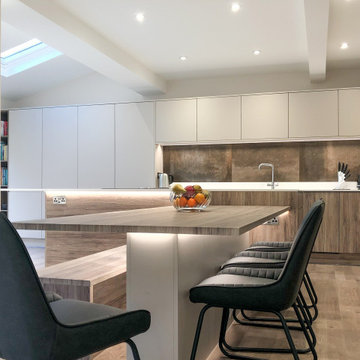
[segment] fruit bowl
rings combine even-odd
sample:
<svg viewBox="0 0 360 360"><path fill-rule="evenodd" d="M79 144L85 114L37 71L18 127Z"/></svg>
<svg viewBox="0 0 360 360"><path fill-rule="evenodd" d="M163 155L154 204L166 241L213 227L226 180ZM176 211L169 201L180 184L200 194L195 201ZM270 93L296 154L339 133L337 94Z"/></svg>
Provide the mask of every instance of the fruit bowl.
<svg viewBox="0 0 360 360"><path fill-rule="evenodd" d="M189 185L184 188L181 184L175 184L171 187L170 200L173 205L178 211L189 210L203 210L207 208L211 201L211 194L209 191L202 189L200 185Z"/></svg>

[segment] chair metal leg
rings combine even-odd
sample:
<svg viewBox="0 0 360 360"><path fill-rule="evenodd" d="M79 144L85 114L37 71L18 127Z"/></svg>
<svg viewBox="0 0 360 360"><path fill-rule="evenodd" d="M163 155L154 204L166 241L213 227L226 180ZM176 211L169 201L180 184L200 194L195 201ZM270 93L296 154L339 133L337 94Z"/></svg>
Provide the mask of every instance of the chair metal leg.
<svg viewBox="0 0 360 360"><path fill-rule="evenodd" d="M225 339L225 338L229 316L229 309L227 308L223 308L223 311L221 325L219 339L219 347L222 353L227 357L231 359L244 360L265 360L263 359L257 358L239 355L230 354L227 349L232 350L232 349L227 343Z"/></svg>
<svg viewBox="0 0 360 360"><path fill-rule="evenodd" d="M318 298L314 288L311 282L311 280L308 274L306 273L304 276L304 284L306 288L311 304L312 305L307 305L308 309L314 309L314 314L312 317L312 321L315 321L318 316L318 307L317 309Z"/></svg>
<svg viewBox="0 0 360 360"><path fill-rule="evenodd" d="M298 307L294 305L293 307L298 319L301 326L306 339L309 346L313 355L313 360L317 360L317 354L315 348L316 340L315 335L313 332L311 325L305 317L305 321L307 325L307 328L305 325L304 321L301 317L299 310L299 307L304 317L304 314L303 307L298 298L297 301L299 306ZM311 341L308 331L310 332L313 338Z"/></svg>
<svg viewBox="0 0 360 360"><path fill-rule="evenodd" d="M243 325L256 326L270 328L283 328L278 325L270 325L266 323L277 323L278 323L280 319L271 318L267 318L261 317L257 318L251 317L246 314L243 309L240 309L243 318L249 322L242 321L237 317L235 312L233 312L233 316L235 321ZM307 304L304 298L304 305L310 319L311 324L318 316L318 310L316 304L316 299L313 294L313 291L311 287L307 277L304 276L303 283L306 290L308 294L310 299L311 305ZM298 319L286 319L287 323L298 323ZM301 327L290 327L291 330L300 330L301 332ZM313 308L315 312L313 316L311 313L309 308ZM259 322L265 323L266 324L260 324ZM252 322L257 322L254 324L250 323Z"/></svg>
<svg viewBox="0 0 360 360"><path fill-rule="evenodd" d="M303 303L300 297L301 296L298 296L296 302L295 307L297 303L297 308L300 309L300 316L302 313L302 319L306 330L310 333L312 340L311 342L315 348L317 341L316 336L314 332L311 324L309 320L305 311ZM301 326L301 322L299 320L300 324Z"/></svg>
<svg viewBox="0 0 360 360"><path fill-rule="evenodd" d="M242 309L240 309L240 311L245 319L249 321L244 321L239 318L235 312L239 309L234 309L232 315L234 320L241 325L267 328L278 329L282 329L282 325L280 324L280 320L275 318L254 318L248 317ZM288 326L290 330L301 331L302 331L301 327L297 326ZM298 323L298 319L286 319L287 323L294 323L294 322ZM278 323L279 324L274 324L274 323Z"/></svg>
<svg viewBox="0 0 360 360"><path fill-rule="evenodd" d="M276 314L280 319L283 326L286 337L291 350L294 358L294 360L300 360L291 335L288 327L284 318L280 312L276 312Z"/></svg>
<svg viewBox="0 0 360 360"><path fill-rule="evenodd" d="M134 360L140 360L140 357L136 346L134 342L130 339L129 338L126 342L130 347L131 348Z"/></svg>
<svg viewBox="0 0 360 360"><path fill-rule="evenodd" d="M293 353L293 348L264 348L242 347L235 347L228 344L225 337L228 315L228 311L226 315L224 308L221 330L219 340L219 346L222 352L228 357L228 350L234 352L244 352L267 353ZM305 349L296 349L296 353L300 354L304 354L311 351L310 347ZM279 328L284 330L286 335L287 333L284 328L284 324L277 312L271 312L279 317L279 321L282 323L279 326ZM282 314L280 314L285 323L287 331L291 328L286 324L286 320L283 318ZM242 359L245 357L235 357L235 355L230 355L235 359ZM301 332L303 328L299 328ZM249 359L246 356L245 359Z"/></svg>
<svg viewBox="0 0 360 360"><path fill-rule="evenodd" d="M318 298L317 294L313 285L310 277L306 269L304 277L308 280L307 281L310 287L311 291L313 295L315 304L318 304Z"/></svg>
<svg viewBox="0 0 360 360"><path fill-rule="evenodd" d="M197 350L199 340L202 326L205 313L208 309L212 307L211 305L207 305L203 307L199 315L197 326L194 339L190 360L195 360L195 358Z"/></svg>

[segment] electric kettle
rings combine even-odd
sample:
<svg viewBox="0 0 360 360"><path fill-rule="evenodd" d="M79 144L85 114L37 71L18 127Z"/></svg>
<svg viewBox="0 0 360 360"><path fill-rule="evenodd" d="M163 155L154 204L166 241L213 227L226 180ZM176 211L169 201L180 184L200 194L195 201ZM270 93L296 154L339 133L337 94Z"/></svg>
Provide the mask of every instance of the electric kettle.
<svg viewBox="0 0 360 360"><path fill-rule="evenodd" d="M161 188L168 188L170 183L174 182L173 181L173 176L166 173L159 173L157 174L158 182L158 187Z"/></svg>

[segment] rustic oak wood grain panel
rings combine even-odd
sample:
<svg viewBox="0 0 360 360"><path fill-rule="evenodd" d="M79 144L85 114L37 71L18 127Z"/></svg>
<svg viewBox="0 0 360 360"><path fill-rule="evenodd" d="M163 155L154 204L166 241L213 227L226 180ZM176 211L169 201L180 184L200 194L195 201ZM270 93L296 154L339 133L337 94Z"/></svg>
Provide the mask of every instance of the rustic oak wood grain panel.
<svg viewBox="0 0 360 360"><path fill-rule="evenodd" d="M354 193L340 193L339 222L340 220L340 238L341 240L339 245L341 253L360 253L360 194Z"/></svg>
<svg viewBox="0 0 360 360"><path fill-rule="evenodd" d="M61 263L65 261L76 259L85 256L126 244L126 233L105 233L83 232L72 232L50 231L46 231L46 238L45 261L46 266L49 266Z"/></svg>
<svg viewBox="0 0 360 360"><path fill-rule="evenodd" d="M266 192L252 192L248 194L247 203L261 204L263 205L278 206L284 204L290 205L290 211L287 213L279 216L279 225L261 225L251 231L250 236L250 241L251 243L259 241L292 241L294 238L299 226L298 221L299 203L298 198L300 193L289 191L270 191Z"/></svg>
<svg viewBox="0 0 360 360"><path fill-rule="evenodd" d="M172 206L156 208L83 215L18 222L14 222L14 227L21 228L39 230L72 231L115 232L113 233L134 232L166 233L181 234L224 235L238 236L263 223L270 218L277 216L289 210L289 206L211 206L205 211L183 212L177 212Z"/></svg>
<svg viewBox="0 0 360 360"><path fill-rule="evenodd" d="M46 193L46 217L50 218L62 216L69 216L86 214L101 213L111 211L128 210L164 206L169 206L169 195L168 191L143 191L62 191L56 192L52 191ZM47 266L56 264L126 244L126 233L121 233L116 234L106 233L99 234L91 232L65 232L46 231L46 247L45 262ZM62 205L53 204L53 196L66 196L66 204Z"/></svg>
<svg viewBox="0 0 360 360"><path fill-rule="evenodd" d="M313 250L315 252L323 252L338 253L340 250L340 243L339 239L340 237L339 218L340 192L302 192L302 212L298 212L300 216L299 221L303 218L314 202L322 198L325 202L325 211L322 223Z"/></svg>
<svg viewBox="0 0 360 360"><path fill-rule="evenodd" d="M219 205L257 205L276 206L287 205L291 207L289 213L284 214L279 217L279 225L261 225L255 228L250 231L250 242L252 243L258 241L291 241L295 235L298 227L298 212L301 205L298 200L299 193L296 191L218 191L212 193L212 204Z"/></svg>
<svg viewBox="0 0 360 360"><path fill-rule="evenodd" d="M125 308L126 300L126 246L119 247L55 265L38 270L38 274L46 291L54 291L64 297L74 299L109 305L121 308Z"/></svg>
<svg viewBox="0 0 360 360"><path fill-rule="evenodd" d="M46 217L49 218L63 216L67 216L87 214L136 209L156 207L169 205L169 192L157 190L155 191L139 191L102 191L66 192L46 192ZM66 196L66 204L62 205L53 204L52 196L57 196L62 195Z"/></svg>

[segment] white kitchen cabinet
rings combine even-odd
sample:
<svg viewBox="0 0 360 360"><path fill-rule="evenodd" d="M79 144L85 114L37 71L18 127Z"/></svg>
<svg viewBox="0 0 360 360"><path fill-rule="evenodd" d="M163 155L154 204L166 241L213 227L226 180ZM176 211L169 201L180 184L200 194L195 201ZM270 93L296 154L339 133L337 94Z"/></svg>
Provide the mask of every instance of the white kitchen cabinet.
<svg viewBox="0 0 360 360"><path fill-rule="evenodd" d="M115 105L115 143L116 153L115 157L116 169L116 187L121 188L155 187L155 127L154 106L154 102L144 102L142 103L121 104Z"/></svg>
<svg viewBox="0 0 360 360"><path fill-rule="evenodd" d="M9 169L9 188L41 188L42 184L42 180L41 176L42 170L42 109L29 109L25 110L9 111L9 157L8 161Z"/></svg>
<svg viewBox="0 0 360 360"><path fill-rule="evenodd" d="M234 96L232 97L224 97L202 98L198 99L197 110L197 119L198 141L222 141L241 140L241 102L239 96Z"/></svg>
<svg viewBox="0 0 360 360"><path fill-rule="evenodd" d="M187 143L196 142L196 99L184 99L180 100L156 101L156 143Z"/></svg>
<svg viewBox="0 0 360 360"><path fill-rule="evenodd" d="M58 107L54 108L43 108L43 188L77 188L77 107Z"/></svg>
<svg viewBox="0 0 360 360"><path fill-rule="evenodd" d="M360 89L349 89L345 90L339 90L339 136L360 136Z"/></svg>
<svg viewBox="0 0 360 360"><path fill-rule="evenodd" d="M288 138L288 93L284 94L277 94L255 95L242 96L242 139L250 140L251 139L283 139Z"/></svg>
<svg viewBox="0 0 360 360"><path fill-rule="evenodd" d="M78 109L78 188L115 188L115 164L114 160L115 152L115 138L114 131L115 127L114 114L114 105L94 105L90 106L80 106Z"/></svg>
<svg viewBox="0 0 360 360"><path fill-rule="evenodd" d="M293 93L289 93L289 135L291 138L308 137L327 137L338 136L338 99L336 90L332 90L330 91L307 92Z"/></svg>
<svg viewBox="0 0 360 360"><path fill-rule="evenodd" d="M9 112L9 157L8 161L9 169L9 188L18 189L40 189L42 185L42 109L27 109L25 110L17 110ZM17 191L8 193L8 216L10 221L39 219L43 217L42 208L42 191ZM43 238L43 231L33 231L19 230L20 236L30 238Z"/></svg>

